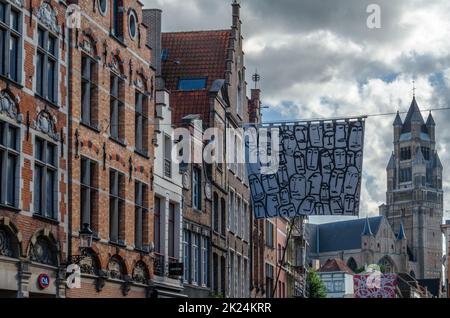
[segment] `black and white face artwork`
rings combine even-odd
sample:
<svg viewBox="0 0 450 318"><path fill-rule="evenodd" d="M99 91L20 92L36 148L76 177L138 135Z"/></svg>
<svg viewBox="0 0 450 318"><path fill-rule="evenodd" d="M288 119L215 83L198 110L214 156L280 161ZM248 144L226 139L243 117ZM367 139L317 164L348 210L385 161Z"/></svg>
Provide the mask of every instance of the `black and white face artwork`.
<svg viewBox="0 0 450 318"><path fill-rule="evenodd" d="M284 125L279 127L280 151L277 172L269 174L261 174L261 163L247 163L247 169L255 216L258 219L282 216L287 217L293 217L301 215L340 215L355 216L359 214L360 191L363 160L364 128L364 121L350 119L345 121L325 122L305 122L293 125ZM254 153L256 149L246 142L247 153ZM271 151L258 147L257 151Z"/></svg>

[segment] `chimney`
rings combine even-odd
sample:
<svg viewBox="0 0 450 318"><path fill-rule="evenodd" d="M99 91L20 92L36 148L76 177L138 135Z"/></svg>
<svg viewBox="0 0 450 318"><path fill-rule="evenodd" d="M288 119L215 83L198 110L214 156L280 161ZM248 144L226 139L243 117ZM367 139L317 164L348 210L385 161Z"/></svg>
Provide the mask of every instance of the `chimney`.
<svg viewBox="0 0 450 318"><path fill-rule="evenodd" d="M250 99L248 108L249 114L249 122L252 123L260 123L261 119L260 112L260 105L261 103L260 98L261 90L259 89L252 89L251 92L251 99Z"/></svg>
<svg viewBox="0 0 450 318"><path fill-rule="evenodd" d="M155 69L156 81L156 89L164 89L164 83L161 77L162 72L161 67L161 61L162 45L161 32L162 10L158 9L143 9L143 22L148 26L147 39L147 45L152 48L152 53L151 66Z"/></svg>

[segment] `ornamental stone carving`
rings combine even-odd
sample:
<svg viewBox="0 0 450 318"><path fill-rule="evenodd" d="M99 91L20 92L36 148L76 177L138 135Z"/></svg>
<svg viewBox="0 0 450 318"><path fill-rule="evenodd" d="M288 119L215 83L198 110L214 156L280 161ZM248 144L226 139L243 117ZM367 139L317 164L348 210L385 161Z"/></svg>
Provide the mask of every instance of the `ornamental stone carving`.
<svg viewBox="0 0 450 318"><path fill-rule="evenodd" d="M59 141L60 137L58 133L57 134L56 124L57 120L56 117L51 115L48 111L43 110L38 113L38 115L34 123L34 128L49 136L51 138L56 141Z"/></svg>
<svg viewBox="0 0 450 318"><path fill-rule="evenodd" d="M37 10L37 17L41 23L47 27L47 28L56 33L59 33L59 29L60 29L57 23L57 17L56 19L57 14L55 10L52 8L50 4L46 2L42 2L38 9Z"/></svg>
<svg viewBox="0 0 450 318"><path fill-rule="evenodd" d="M5 91L1 91L3 92L0 92L0 113L5 114L18 122L22 122L22 115L18 113L18 109L17 105L18 101L13 100L9 93Z"/></svg>

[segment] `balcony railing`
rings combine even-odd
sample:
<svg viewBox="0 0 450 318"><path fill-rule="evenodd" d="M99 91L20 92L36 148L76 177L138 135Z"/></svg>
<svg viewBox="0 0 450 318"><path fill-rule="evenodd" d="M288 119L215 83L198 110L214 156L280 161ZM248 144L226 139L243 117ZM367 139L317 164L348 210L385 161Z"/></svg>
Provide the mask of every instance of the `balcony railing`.
<svg viewBox="0 0 450 318"><path fill-rule="evenodd" d="M160 254L155 253L154 258L154 275L159 276L164 276L165 274L165 256Z"/></svg>

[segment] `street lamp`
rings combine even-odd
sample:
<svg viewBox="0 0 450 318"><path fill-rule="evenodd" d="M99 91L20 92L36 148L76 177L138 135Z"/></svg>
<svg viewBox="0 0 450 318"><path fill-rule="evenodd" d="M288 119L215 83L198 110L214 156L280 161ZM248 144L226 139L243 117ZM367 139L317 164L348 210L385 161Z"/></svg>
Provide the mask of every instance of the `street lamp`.
<svg viewBox="0 0 450 318"><path fill-rule="evenodd" d="M79 233L80 237L80 249L92 248L93 235L93 231L90 228L88 223L84 223Z"/></svg>

